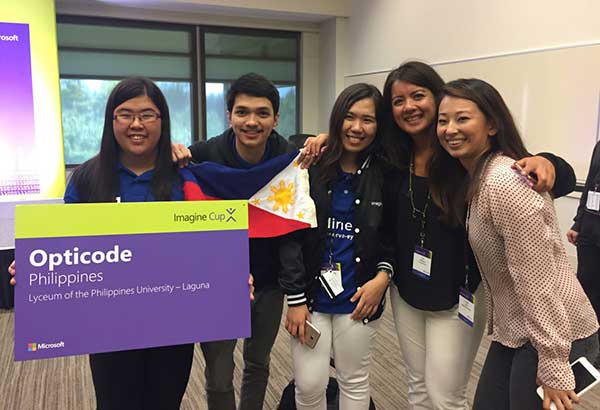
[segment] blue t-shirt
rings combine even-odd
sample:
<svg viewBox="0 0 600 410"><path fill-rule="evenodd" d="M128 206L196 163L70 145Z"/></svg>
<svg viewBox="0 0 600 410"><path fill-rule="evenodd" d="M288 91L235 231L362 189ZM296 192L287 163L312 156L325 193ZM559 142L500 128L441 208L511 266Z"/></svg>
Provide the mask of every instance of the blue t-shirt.
<svg viewBox="0 0 600 410"><path fill-rule="evenodd" d="M332 300L321 286L316 294L313 310L324 313L347 314L352 313L358 302L350 302L350 298L356 293L354 249L354 228L353 224L354 210L354 194L352 187L353 174L342 172L339 178L333 186L331 200L330 214L328 218L327 239L326 250L322 259L323 265L329 265L330 255L333 264L339 263L341 268L344 291Z"/></svg>
<svg viewBox="0 0 600 410"><path fill-rule="evenodd" d="M269 158L271 149L270 144L268 140L265 146L265 150L261 159L257 164L253 164L246 161L241 157L237 151L236 146L236 138L232 138L232 143L231 145L232 151L234 155L239 162L241 168L245 169L249 169L265 161L266 158Z"/></svg>
<svg viewBox="0 0 600 410"><path fill-rule="evenodd" d="M120 195L120 202L149 202L156 201L151 188L151 181L155 170L149 170L138 176L123 165L119 164L118 168ZM69 182L65 190L64 199L64 203L77 203L82 202L76 188L72 182ZM184 200L182 188L174 185L171 196L171 200L176 201L180 201Z"/></svg>

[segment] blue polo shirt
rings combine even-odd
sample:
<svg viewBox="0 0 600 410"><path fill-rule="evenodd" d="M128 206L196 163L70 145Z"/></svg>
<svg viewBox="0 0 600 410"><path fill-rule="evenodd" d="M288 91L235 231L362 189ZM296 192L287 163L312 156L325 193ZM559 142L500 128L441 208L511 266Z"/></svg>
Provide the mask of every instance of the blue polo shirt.
<svg viewBox="0 0 600 410"><path fill-rule="evenodd" d="M154 170L149 170L138 176L132 171L120 164L119 163L118 169L120 193L120 202L149 202L156 201L151 188L151 181L154 174ZM70 181L67 186L65 191L64 198L64 203L80 203L81 200L74 184ZM175 186L172 191L171 200L176 201L184 201L183 192L180 186Z"/></svg>
<svg viewBox="0 0 600 410"><path fill-rule="evenodd" d="M342 281L344 291L332 300L321 286L317 292L313 309L317 312L339 314L348 314L353 312L357 304L350 302L350 298L356 293L354 247L354 228L353 224L355 196L352 187L353 174L341 172L339 178L332 187L330 214L328 218L327 241L325 254L322 259L324 265L329 263L331 253L333 263L341 263Z"/></svg>

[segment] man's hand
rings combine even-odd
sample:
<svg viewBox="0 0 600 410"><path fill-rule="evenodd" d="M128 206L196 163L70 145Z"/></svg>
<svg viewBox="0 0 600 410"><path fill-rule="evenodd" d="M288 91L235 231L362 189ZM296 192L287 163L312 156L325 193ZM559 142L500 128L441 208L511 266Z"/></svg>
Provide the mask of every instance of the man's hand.
<svg viewBox="0 0 600 410"><path fill-rule="evenodd" d="M191 151L183 144L178 144L172 143L172 161L177 163L180 168L187 166L189 162L192 158Z"/></svg>
<svg viewBox="0 0 600 410"><path fill-rule="evenodd" d="M304 304L297 306L289 306L287 311L286 320L286 328L291 335L295 337L298 337L301 344L305 344L305 324L306 320L310 320L310 313L306 305Z"/></svg>
<svg viewBox="0 0 600 410"><path fill-rule="evenodd" d="M306 169L313 165L317 164L320 158L320 156L326 149L328 134L323 133L315 137L310 137L306 139L305 143L300 155L299 160L302 169Z"/></svg>
<svg viewBox="0 0 600 410"><path fill-rule="evenodd" d="M579 399L574 391L566 391L554 389L548 386L542 385L544 391L543 410L550 410L550 404L553 402L555 405L557 410L573 410L573 403L578 403Z"/></svg>
<svg viewBox="0 0 600 410"><path fill-rule="evenodd" d="M514 169L522 168L520 170L523 176L528 177L532 187L536 191L541 193L551 191L554 185L556 176L554 166L550 160L540 156L536 156L532 157L526 157L521 159L515 163Z"/></svg>
<svg viewBox="0 0 600 410"><path fill-rule="evenodd" d="M15 261L13 260L11 264L9 265L8 270L9 274L13 277L10 280L10 284L14 286L15 284L16 286L16 281L15 277L16 273L15 265Z"/></svg>
<svg viewBox="0 0 600 410"><path fill-rule="evenodd" d="M576 246L577 245L578 233L578 232L570 228L566 235L569 243Z"/></svg>
<svg viewBox="0 0 600 410"><path fill-rule="evenodd" d="M249 274L249 278L248 282L250 294L250 300L253 301L254 301L254 289L255 291L253 275L251 274Z"/></svg>
<svg viewBox="0 0 600 410"><path fill-rule="evenodd" d="M351 319L356 320L361 320L372 315L376 312L381 301L384 296L386 290L389 283L389 278L387 272L381 270L375 277L360 287L350 300L352 302L359 301L355 309L351 315Z"/></svg>

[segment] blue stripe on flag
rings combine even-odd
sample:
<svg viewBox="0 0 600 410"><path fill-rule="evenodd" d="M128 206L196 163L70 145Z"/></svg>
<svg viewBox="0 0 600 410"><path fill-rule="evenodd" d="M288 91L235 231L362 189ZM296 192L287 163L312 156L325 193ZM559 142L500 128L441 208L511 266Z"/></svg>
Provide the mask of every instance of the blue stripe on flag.
<svg viewBox="0 0 600 410"><path fill-rule="evenodd" d="M298 154L298 150L290 153L281 155L257 165L249 169L240 169L232 168L212 162L204 162L200 164L190 166L188 169L195 175L201 188L206 195L226 200L231 199L248 199L267 184L270 180L286 168L295 158Z"/></svg>

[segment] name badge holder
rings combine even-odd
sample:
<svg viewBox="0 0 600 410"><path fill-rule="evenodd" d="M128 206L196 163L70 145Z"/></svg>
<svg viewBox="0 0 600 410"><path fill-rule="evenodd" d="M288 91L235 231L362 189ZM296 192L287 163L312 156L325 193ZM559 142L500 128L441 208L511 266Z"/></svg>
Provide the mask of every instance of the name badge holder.
<svg viewBox="0 0 600 410"><path fill-rule="evenodd" d="M464 250L465 272L465 283L459 289L458 318L468 325L469 327L473 328L474 326L475 302L476 303L475 297L472 292L469 291L469 277L471 256L471 252L468 243L468 226L467 224L464 240ZM470 214L470 206L468 210L467 221Z"/></svg>
<svg viewBox="0 0 600 410"><path fill-rule="evenodd" d="M592 190L588 191L588 194L586 204L586 208L591 211L598 212L600 212L600 192L598 192L598 186L597 184L592 192Z"/></svg>
<svg viewBox="0 0 600 410"><path fill-rule="evenodd" d="M426 280L430 280L431 276L432 251L421 246L416 246L413 256L413 261L412 270L415 275L421 278Z"/></svg>
<svg viewBox="0 0 600 410"><path fill-rule="evenodd" d="M475 296L465 287L460 287L459 300L458 313L458 317L469 326L472 327L474 326L475 300Z"/></svg>

